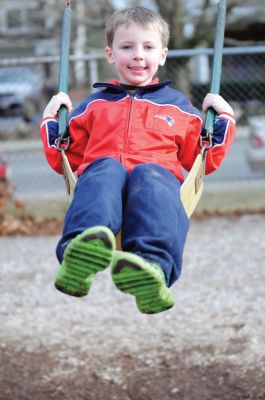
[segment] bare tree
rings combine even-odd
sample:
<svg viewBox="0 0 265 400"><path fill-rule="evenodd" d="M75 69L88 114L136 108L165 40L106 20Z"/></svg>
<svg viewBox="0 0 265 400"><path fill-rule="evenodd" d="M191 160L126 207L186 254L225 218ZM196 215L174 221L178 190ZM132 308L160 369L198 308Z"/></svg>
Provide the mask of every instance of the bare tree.
<svg viewBox="0 0 265 400"><path fill-rule="evenodd" d="M170 34L171 34L169 46L170 49L189 49L197 47L212 47L214 43L216 14L218 0L154 0L159 12L168 22L170 26ZM182 57L181 63L176 60L168 60L165 71L165 77L168 71L170 71L170 75L174 77L174 81L178 88L187 93L190 93L190 69L186 67L191 59ZM206 82L209 78L209 61L207 56L199 56L194 60L193 71L196 71L196 75L202 84L204 74ZM239 6L245 2L245 0L227 0L227 18L234 8L234 7ZM225 39L229 42L229 37Z"/></svg>
<svg viewBox="0 0 265 400"><path fill-rule="evenodd" d="M158 10L163 17L167 20L170 26L171 35L169 47L173 49L192 48L201 46L206 47L212 47L214 39L215 22L218 0L154 0ZM227 0L227 33L225 39L225 44L240 44L240 40L236 40L231 37L231 27L234 32L240 25L246 28L246 15L243 24L238 24L240 21L239 17L236 18L235 8L243 10L243 7L249 7L253 15L248 17L258 21L259 17L264 19L265 15L264 0L254 0L250 2L246 0ZM190 28L188 35L185 29L189 26ZM251 28L249 34L251 39Z"/></svg>

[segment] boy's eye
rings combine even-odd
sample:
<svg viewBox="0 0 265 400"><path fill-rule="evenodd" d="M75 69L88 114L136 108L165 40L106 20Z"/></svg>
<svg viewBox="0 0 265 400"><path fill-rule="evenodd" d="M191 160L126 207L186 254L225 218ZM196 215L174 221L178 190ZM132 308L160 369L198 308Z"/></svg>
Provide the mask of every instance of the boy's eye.
<svg viewBox="0 0 265 400"><path fill-rule="evenodd" d="M155 47L151 45L147 45L146 44L145 49L150 50L148 49L152 49Z"/></svg>
<svg viewBox="0 0 265 400"><path fill-rule="evenodd" d="M133 47L129 45L125 45L121 47L123 48L121 49L128 50L132 48Z"/></svg>

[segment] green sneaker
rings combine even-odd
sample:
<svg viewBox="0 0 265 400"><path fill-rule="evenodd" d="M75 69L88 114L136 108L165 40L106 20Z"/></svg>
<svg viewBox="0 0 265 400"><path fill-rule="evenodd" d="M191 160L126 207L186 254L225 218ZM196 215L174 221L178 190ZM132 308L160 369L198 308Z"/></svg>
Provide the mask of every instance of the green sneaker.
<svg viewBox="0 0 265 400"><path fill-rule="evenodd" d="M158 265L150 261L150 262L134 254L125 252L119 252L114 257L112 265L112 278L117 288L123 292L128 293L135 296L138 309L143 313L150 314L162 312L174 306L174 300L172 294L169 288L167 287L164 274Z"/></svg>
<svg viewBox="0 0 265 400"><path fill-rule="evenodd" d="M77 236L70 242L65 251L63 260L55 281L55 287L60 291L73 296L80 297L85 296L88 292L95 274L106 269L110 265L115 249L115 238L111 230L103 226L98 226L89 228Z"/></svg>

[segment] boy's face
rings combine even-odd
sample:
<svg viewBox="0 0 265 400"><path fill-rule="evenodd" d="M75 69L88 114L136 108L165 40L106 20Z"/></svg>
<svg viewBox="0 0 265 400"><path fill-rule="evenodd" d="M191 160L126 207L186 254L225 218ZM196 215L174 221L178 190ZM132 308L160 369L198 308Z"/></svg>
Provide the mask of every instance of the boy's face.
<svg viewBox="0 0 265 400"><path fill-rule="evenodd" d="M133 23L126 25L121 25L117 30L114 35L112 48L106 46L106 56L109 64L115 64L118 72L121 83L137 86L143 86L147 85L151 82L159 67L165 64L168 49L162 47L161 36L151 25L146 27Z"/></svg>

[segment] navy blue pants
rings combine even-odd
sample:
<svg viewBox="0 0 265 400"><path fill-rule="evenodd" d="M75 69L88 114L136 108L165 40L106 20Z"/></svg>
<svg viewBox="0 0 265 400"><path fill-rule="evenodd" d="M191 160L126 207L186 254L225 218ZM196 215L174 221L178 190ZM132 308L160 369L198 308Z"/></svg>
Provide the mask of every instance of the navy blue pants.
<svg viewBox="0 0 265 400"><path fill-rule="evenodd" d="M169 287L179 278L181 271L184 246L189 226L189 220L182 205L179 192L181 184L171 172L156 164L141 164L136 166L130 174L121 163L112 158L101 158L90 164L83 172L79 178L76 187L74 197L65 217L63 233L56 250L58 261L62 261L64 251L69 241L89 227L100 225L109 227L116 236L122 226L122 250L137 254L147 259L156 261L164 272Z"/></svg>

